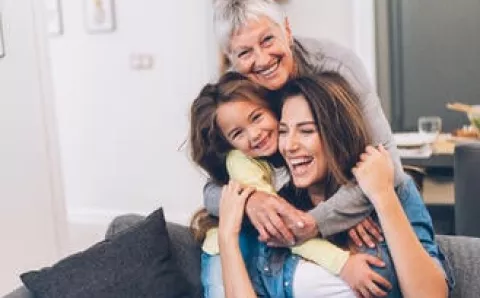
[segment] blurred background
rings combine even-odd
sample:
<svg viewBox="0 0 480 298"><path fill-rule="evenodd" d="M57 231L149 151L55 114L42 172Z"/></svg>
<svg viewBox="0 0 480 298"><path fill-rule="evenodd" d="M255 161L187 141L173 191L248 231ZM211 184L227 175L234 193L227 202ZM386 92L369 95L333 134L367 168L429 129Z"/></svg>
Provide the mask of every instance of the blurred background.
<svg viewBox="0 0 480 298"><path fill-rule="evenodd" d="M189 106L205 83L214 81L218 77L220 56L213 36L211 0L138 0L134 1L118 0L0 0L0 236L0 295L7 293L20 283L18 275L24 271L48 265L65 255L85 248L101 239L109 222L117 215L128 213L148 214L162 205L168 220L186 224L193 212L202 205L202 188L206 179L188 158L188 146L183 145L188 133ZM479 51L480 3L466 0L452 2L447 0L413 1L335 0L281 0L295 35L330 39L354 51L363 61L369 76L379 92L386 115L396 132L415 131L420 116L439 116L442 120L442 132L450 132L469 123L464 114L447 110L444 104L453 101L480 105L480 66L477 58ZM434 205L453 205L452 164L447 161L440 170L442 183L433 182L430 197ZM404 161L428 173L431 164L420 164L414 159Z"/></svg>

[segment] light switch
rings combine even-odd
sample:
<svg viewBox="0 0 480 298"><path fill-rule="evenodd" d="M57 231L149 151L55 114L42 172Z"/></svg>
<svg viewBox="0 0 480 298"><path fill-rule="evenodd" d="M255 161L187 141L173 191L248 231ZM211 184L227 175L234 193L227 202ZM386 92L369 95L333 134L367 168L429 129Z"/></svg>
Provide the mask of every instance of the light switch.
<svg viewBox="0 0 480 298"><path fill-rule="evenodd" d="M0 14L0 58L3 58L5 55L5 51L3 35L3 21L1 13Z"/></svg>

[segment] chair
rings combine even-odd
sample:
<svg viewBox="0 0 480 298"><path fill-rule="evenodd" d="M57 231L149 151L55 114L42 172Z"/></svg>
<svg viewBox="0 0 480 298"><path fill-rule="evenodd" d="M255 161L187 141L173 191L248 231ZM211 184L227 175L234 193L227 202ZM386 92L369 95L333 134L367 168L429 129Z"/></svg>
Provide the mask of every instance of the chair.
<svg viewBox="0 0 480 298"><path fill-rule="evenodd" d="M426 173L424 169L415 166L405 165L403 167L404 172L411 176L413 179L420 193L424 192L423 191L423 188L424 180Z"/></svg>
<svg viewBox="0 0 480 298"><path fill-rule="evenodd" d="M455 231L456 235L462 235L467 236L480 237L480 143L468 143L464 144L460 144L455 147L454 160L454 175L455 197Z"/></svg>

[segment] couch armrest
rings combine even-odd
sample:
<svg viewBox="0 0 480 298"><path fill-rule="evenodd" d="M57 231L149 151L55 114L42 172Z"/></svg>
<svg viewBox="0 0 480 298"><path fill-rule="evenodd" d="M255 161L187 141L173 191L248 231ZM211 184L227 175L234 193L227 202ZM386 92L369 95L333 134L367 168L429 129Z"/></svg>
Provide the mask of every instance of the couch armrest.
<svg viewBox="0 0 480 298"><path fill-rule="evenodd" d="M456 283L451 296L453 298L461 298L477 297L480 292L480 238L476 238L459 236L448 236L438 235L436 238L440 247L450 262L453 272L454 278Z"/></svg>
<svg viewBox="0 0 480 298"><path fill-rule="evenodd" d="M2 298L34 298L33 294L29 291L28 290L26 287L22 286L17 289L9 294L8 294Z"/></svg>
<svg viewBox="0 0 480 298"><path fill-rule="evenodd" d="M125 214L127 215L122 215L115 218L110 224L106 232L105 237L107 239L109 239L114 235L124 231L137 224L144 219L145 219L145 216L143 216L136 214Z"/></svg>

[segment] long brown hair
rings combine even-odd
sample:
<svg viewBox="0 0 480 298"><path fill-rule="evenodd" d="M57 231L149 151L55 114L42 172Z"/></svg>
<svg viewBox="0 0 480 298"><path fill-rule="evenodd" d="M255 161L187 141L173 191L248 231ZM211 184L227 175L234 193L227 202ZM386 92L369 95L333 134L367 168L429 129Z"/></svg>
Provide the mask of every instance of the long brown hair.
<svg viewBox="0 0 480 298"><path fill-rule="evenodd" d="M275 111L280 115L283 104L288 98L301 95L307 102L317 127L327 161L327 174L325 184L325 196L329 197L337 191L340 186L347 183L353 178L351 171L366 147L371 141L362 113L358 97L345 80L340 75L333 73L325 73L315 76L306 76L293 79L279 90L280 104Z"/></svg>
<svg viewBox="0 0 480 298"><path fill-rule="evenodd" d="M228 173L226 167L226 157L229 151L233 149L218 126L216 119L218 107L223 104L234 101L243 100L251 101L265 107L270 108L267 98L268 92L267 90L253 83L243 76L234 72L228 72L220 78L218 83L206 85L192 104L190 114L190 153L192 160L204 170L205 170L213 181L220 184L226 184L229 179ZM206 210L202 209L197 212L193 217L190 225L196 239L201 242L204 239L206 231L210 228L219 224L215 217L209 216Z"/></svg>

